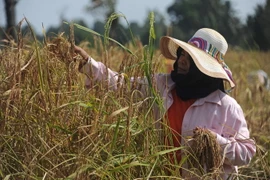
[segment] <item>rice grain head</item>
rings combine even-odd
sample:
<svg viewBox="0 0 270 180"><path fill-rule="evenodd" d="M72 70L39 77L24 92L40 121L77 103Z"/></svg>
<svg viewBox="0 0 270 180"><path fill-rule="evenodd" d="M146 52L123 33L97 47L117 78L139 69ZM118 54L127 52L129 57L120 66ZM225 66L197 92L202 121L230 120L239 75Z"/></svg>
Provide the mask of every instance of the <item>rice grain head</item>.
<svg viewBox="0 0 270 180"><path fill-rule="evenodd" d="M219 175L221 172L221 165L222 161L221 150L220 145L217 143L216 138L209 130L201 128L197 128L194 130L193 141L190 147L191 148L190 153L191 153L189 157L190 163L188 167L193 168L197 171L202 175L209 176L211 176L211 178L218 179Z"/></svg>

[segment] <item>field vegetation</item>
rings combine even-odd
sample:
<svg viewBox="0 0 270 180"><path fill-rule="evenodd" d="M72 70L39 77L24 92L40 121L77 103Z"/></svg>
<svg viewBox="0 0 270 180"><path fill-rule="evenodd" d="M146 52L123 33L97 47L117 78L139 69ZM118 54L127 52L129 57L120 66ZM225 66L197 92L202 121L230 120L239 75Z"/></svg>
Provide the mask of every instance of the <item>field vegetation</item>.
<svg viewBox="0 0 270 180"><path fill-rule="evenodd" d="M84 89L84 75L79 73L78 68L80 57L73 55L72 48L73 41L71 25L71 32L58 34L51 38L44 37L44 42L36 41L33 31L23 35L18 32L18 42L8 41L2 43L0 53L0 179L38 179L106 179L110 180L143 179L181 179L178 168L182 165L173 165L168 159L168 154L179 149L164 146L156 131L152 109L154 103L160 104L160 98L155 94L154 82L150 84L151 97L142 97L141 92L136 90L133 83L122 87L117 91L111 91L106 83L93 83L89 89ZM270 173L270 93L255 81L251 86L247 81L247 73L253 70L262 69L270 73L269 52L249 51L238 50L230 48L225 58L233 73L237 86L230 94L237 100L244 110L252 138L256 139L257 147L257 154L249 165L240 167L239 179L270 179ZM154 29L150 28L149 43L146 47L137 39L133 39L132 43L122 46L107 37L96 34L93 42L81 42L77 45L83 48L95 59L102 62L115 71L124 73L127 80L131 77L145 76L150 79L152 72L166 72L169 64L152 45L156 40L154 34ZM86 30L78 25L76 27L91 33L91 30ZM208 175L197 174L202 178Z"/></svg>

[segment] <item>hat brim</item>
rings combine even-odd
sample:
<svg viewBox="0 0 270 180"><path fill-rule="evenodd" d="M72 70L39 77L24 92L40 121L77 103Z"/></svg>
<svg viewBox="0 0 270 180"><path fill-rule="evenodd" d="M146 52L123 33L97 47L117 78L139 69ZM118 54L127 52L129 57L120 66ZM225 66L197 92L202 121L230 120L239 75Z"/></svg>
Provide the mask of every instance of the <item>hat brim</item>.
<svg viewBox="0 0 270 180"><path fill-rule="evenodd" d="M226 72L223 68L221 64L213 57L207 53L200 49L192 45L180 40L167 36L163 36L160 41L160 50L164 57L172 60L176 60L177 56L177 50L179 46L187 52L188 52L194 61L194 62L200 71L205 74L212 77L219 78L226 80L227 80L232 88L235 86L235 83L231 80Z"/></svg>

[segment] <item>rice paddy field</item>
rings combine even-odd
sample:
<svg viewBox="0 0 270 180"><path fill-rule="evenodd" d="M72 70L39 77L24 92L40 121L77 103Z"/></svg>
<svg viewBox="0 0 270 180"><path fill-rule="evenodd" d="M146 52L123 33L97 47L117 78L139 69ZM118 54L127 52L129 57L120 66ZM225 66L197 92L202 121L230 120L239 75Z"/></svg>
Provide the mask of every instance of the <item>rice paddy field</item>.
<svg viewBox="0 0 270 180"><path fill-rule="evenodd" d="M101 179L113 180L142 179L181 179L179 171L183 164L172 164L168 158L168 154L180 149L164 146L154 126L155 122L152 110L154 103L160 103L159 98L154 92L153 97L142 97L140 92L130 86L124 86L115 91L111 91L105 83L92 83L90 89L84 89L84 75L79 73L78 68L80 57L74 55L72 51L72 35L64 34L59 34L52 38L44 38L43 43L35 40L34 33L24 36L18 34L18 42L7 41L3 43L0 52L0 179L24 179L31 180L60 179L66 180ZM270 52L249 51L229 49L225 59L232 71L237 87L230 93L238 102L242 106L252 137L257 142L257 152L251 163L239 169L239 179L270 179L270 93L255 81L249 85L247 81L247 73L253 70L262 69L270 75ZM115 71L124 72L126 78L142 76L150 77L149 75L155 72L167 72L171 63L161 56L159 51L151 45L155 39L150 35L149 46L143 46L139 40L135 41L122 47L110 40L106 45L100 36L96 36L92 42L82 42L78 45L83 48L95 59L102 62ZM208 173L201 174L194 170L201 179L211 179ZM181 147L182 151L187 147Z"/></svg>

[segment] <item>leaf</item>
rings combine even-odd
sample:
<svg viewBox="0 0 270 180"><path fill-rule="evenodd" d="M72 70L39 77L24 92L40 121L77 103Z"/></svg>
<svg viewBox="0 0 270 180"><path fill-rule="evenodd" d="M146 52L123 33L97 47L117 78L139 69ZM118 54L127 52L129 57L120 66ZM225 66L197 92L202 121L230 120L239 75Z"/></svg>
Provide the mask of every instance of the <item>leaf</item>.
<svg viewBox="0 0 270 180"><path fill-rule="evenodd" d="M77 28L87 32L89 32L95 35L99 36L103 38L105 38L104 36L100 34L95 31L85 27L75 23L73 25L77 27ZM136 56L133 52L123 45L117 41L113 39L108 37L107 39L111 41L116 43L117 44L122 48L131 54L135 56ZM68 22L64 22L65 24L69 24Z"/></svg>
<svg viewBox="0 0 270 180"><path fill-rule="evenodd" d="M175 147L177 148L173 148L158 152L153 155L153 156L157 156L166 154L180 150L186 147Z"/></svg>
<svg viewBox="0 0 270 180"><path fill-rule="evenodd" d="M111 170L112 171L114 172L125 169L137 166L151 166L148 164L141 163L137 161L134 161L128 164L125 164L118 166Z"/></svg>
<svg viewBox="0 0 270 180"><path fill-rule="evenodd" d="M9 180L11 176L10 174L6 176L3 180Z"/></svg>
<svg viewBox="0 0 270 180"><path fill-rule="evenodd" d="M125 111L130 107L124 107L124 108L114 111L108 118L110 119L124 111Z"/></svg>

